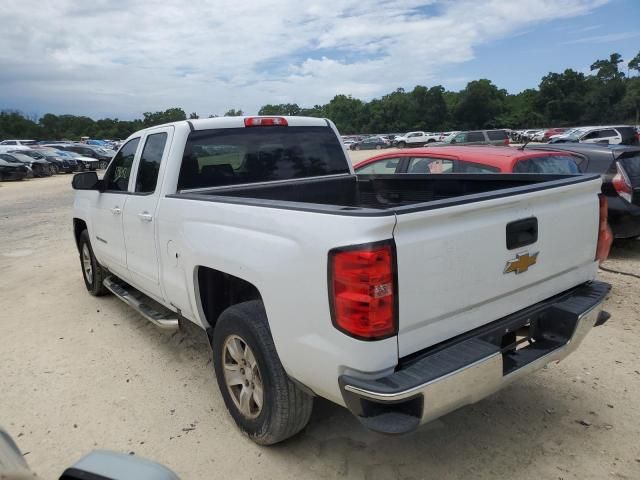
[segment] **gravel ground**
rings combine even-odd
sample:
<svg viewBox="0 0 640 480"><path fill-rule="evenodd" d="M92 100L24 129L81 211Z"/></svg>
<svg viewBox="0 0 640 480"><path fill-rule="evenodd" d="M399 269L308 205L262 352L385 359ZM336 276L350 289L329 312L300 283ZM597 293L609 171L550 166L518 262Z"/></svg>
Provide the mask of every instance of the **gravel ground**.
<svg viewBox="0 0 640 480"><path fill-rule="evenodd" d="M260 448L237 432L218 393L205 336L195 329L172 334L161 332L113 297L93 298L85 292L71 230L71 176L60 175L52 178L0 183L0 347L0 422L16 439L32 468L44 478L57 478L63 469L88 451L97 447L132 453L165 463L184 479L215 478L329 478L566 479L640 479L640 320L640 278L605 272L600 277L615 286L606 306L613 316L607 324L592 331L578 351L560 364L548 367L477 404L449 414L408 436L393 438L366 432L346 410L318 399L310 425L297 437L276 447ZM627 241L616 246L607 267L640 275L640 241ZM356 151L359 160L373 153Z"/></svg>

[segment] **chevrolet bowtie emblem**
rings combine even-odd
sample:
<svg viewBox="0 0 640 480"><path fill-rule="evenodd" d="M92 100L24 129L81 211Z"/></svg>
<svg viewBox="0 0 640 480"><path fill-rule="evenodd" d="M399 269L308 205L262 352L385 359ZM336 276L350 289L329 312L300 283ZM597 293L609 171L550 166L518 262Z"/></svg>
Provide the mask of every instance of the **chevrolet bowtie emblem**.
<svg viewBox="0 0 640 480"><path fill-rule="evenodd" d="M536 264L539 252L530 255L529 253L517 254L515 259L507 261L505 268L503 273L506 274L514 272L518 274L526 272L532 265Z"/></svg>

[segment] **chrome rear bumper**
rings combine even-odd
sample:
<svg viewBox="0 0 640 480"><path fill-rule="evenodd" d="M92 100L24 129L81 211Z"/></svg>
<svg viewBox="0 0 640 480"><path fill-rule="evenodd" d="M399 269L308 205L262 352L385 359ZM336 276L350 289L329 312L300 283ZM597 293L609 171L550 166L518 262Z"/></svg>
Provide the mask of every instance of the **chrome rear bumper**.
<svg viewBox="0 0 640 480"><path fill-rule="evenodd" d="M594 325L607 321L602 313L602 302L610 289L610 285L600 282L590 282L565 293L438 346L404 363L391 375L377 380L364 380L345 375L340 377L340 384L346 404L365 426L378 432L394 434L405 433L463 406L474 403L499 390L511 382L552 362L561 360L577 348ZM526 347L516 349L509 340L516 337L514 332L525 328L531 339Z"/></svg>

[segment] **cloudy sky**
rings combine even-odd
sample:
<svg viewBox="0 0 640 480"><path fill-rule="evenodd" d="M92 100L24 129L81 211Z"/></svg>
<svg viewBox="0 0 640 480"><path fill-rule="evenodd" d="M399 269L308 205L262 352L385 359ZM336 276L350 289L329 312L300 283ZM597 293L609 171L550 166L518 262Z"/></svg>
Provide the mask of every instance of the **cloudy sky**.
<svg viewBox="0 0 640 480"><path fill-rule="evenodd" d="M460 89L470 80L485 77L513 93L538 84L541 75L569 67L585 71L593 60L617 51L629 60L640 47L640 0L458 0L454 1L384 0L283 0L275 1L205 0L152 2L148 0L0 0L0 109L18 109L34 117L48 112L82 114L97 117L135 118L145 111L154 111L176 106L204 115L221 114L231 107L254 113L265 103L297 103L304 107L326 102L339 92L369 100L400 87L441 84L450 89Z"/></svg>

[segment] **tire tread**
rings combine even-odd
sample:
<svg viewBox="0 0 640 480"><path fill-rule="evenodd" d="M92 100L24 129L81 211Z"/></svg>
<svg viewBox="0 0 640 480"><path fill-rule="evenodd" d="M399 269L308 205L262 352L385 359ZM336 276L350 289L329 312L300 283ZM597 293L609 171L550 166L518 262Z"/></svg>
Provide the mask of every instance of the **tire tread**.
<svg viewBox="0 0 640 480"><path fill-rule="evenodd" d="M257 443L263 445L271 445L282 441L300 432L308 423L313 407L313 398L291 381L285 371L278 357L268 324L265 310L261 300L252 300L232 306L223 312L215 329L220 328L220 322L243 319L252 331L262 350L262 354L268 363L273 382L273 407L267 423L259 432L248 432L241 424L237 425ZM219 389L227 396L226 387L223 383ZM219 353L214 350L214 356Z"/></svg>

